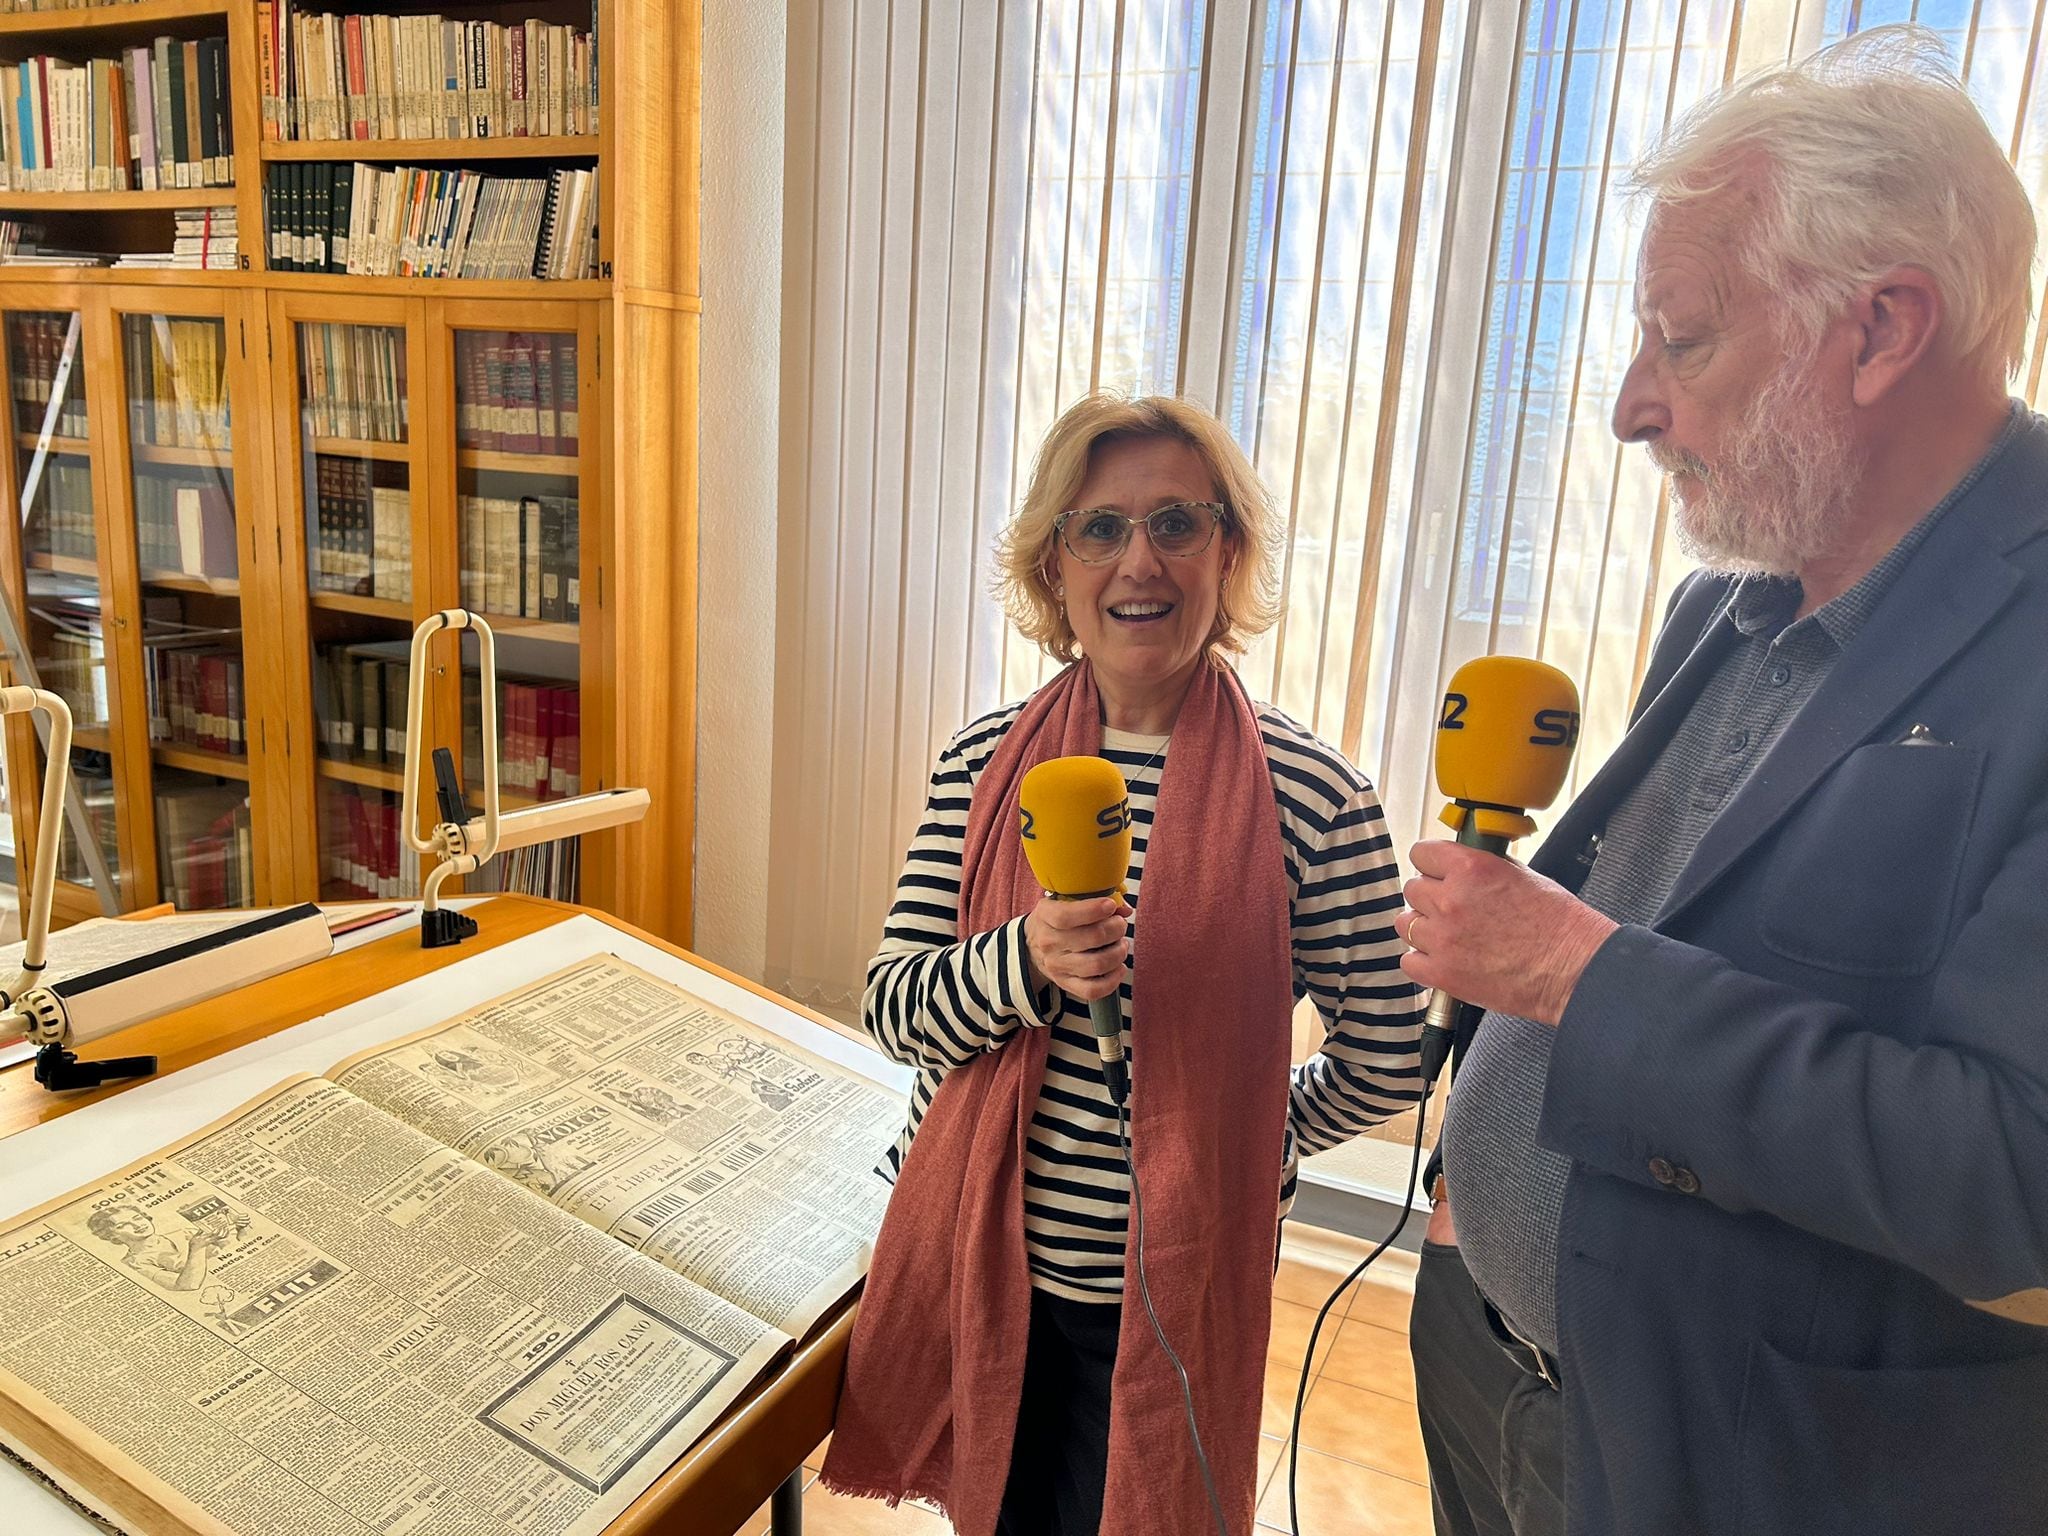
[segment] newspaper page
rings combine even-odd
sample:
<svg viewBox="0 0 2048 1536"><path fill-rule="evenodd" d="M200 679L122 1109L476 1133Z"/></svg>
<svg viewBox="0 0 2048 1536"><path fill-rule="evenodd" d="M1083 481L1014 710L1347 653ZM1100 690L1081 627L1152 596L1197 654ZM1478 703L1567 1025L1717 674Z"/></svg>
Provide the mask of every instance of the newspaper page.
<svg viewBox="0 0 2048 1536"><path fill-rule="evenodd" d="M82 1452L109 1474L111 1514L120 1519L123 1478L186 1530L399 1536L580 1536L601 1531L696 1439L791 1341L777 1331L323 1080L300 1077L117 1176L45 1206L0 1232L0 1409L16 1405L14 1430L34 1457L54 1464ZM85 1446L49 1442L77 1425L91 1438Z"/></svg>
<svg viewBox="0 0 2048 1536"><path fill-rule="evenodd" d="M792 1335L800 1337L864 1275L890 1191L873 1169L902 1126L901 1098L610 955L600 954L407 1040L359 1054L331 1071L336 1082Z"/></svg>

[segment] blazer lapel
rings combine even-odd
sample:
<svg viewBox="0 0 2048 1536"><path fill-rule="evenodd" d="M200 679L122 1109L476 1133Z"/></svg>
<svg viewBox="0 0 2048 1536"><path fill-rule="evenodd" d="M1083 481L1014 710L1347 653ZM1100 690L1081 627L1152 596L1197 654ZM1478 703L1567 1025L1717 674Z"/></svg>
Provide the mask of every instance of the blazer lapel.
<svg viewBox="0 0 2048 1536"><path fill-rule="evenodd" d="M1531 861L1531 868L1576 890L1587 866L1578 861L1592 836L1602 830L1616 803L1641 780L1694 703L1738 634L1724 616L1735 585L1727 578L1701 577L1684 593L1666 621L1644 682L1642 701L1622 741L1575 798Z"/></svg>
<svg viewBox="0 0 2048 1536"><path fill-rule="evenodd" d="M1959 518L1961 504L1946 513L1813 695L1704 836L1652 926L1662 929L1702 896L1842 758L1871 738L2003 608L2023 580L2019 571L1982 542Z"/></svg>

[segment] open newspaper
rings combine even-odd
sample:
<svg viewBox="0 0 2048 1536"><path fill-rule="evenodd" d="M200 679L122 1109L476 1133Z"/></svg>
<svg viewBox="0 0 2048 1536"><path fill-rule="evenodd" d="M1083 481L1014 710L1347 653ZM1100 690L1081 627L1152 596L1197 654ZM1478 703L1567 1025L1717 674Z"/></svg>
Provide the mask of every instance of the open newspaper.
<svg viewBox="0 0 2048 1536"><path fill-rule="evenodd" d="M324 1077L297 1076L162 1152L25 1215L0 1233L0 1436L73 1496L134 1531L420 1536L509 1532L580 1536L614 1519L862 1275L889 1191L870 1170L901 1124L900 1098L611 956L596 956L417 1035L344 1059Z"/></svg>

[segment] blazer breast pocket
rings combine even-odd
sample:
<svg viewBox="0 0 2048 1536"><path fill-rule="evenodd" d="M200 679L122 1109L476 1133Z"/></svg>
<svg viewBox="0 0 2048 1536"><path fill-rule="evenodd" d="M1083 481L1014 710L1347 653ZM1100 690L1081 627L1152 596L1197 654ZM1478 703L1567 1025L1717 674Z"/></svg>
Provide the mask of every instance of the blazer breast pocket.
<svg viewBox="0 0 2048 1536"><path fill-rule="evenodd" d="M1771 856L1760 917L1760 937L1772 951L1797 962L1840 973L1875 977L1919 975L1932 968L1944 946L1983 767L1983 753L1961 745L1869 745L1853 751L1792 816Z"/></svg>

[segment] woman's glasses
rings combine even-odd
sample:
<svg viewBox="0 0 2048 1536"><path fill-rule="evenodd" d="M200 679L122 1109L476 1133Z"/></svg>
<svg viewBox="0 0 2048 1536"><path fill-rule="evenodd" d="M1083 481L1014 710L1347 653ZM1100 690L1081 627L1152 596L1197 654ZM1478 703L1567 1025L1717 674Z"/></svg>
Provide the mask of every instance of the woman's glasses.
<svg viewBox="0 0 2048 1536"><path fill-rule="evenodd" d="M1078 510L1063 512L1053 524L1063 545L1076 561L1089 564L1105 563L1121 556L1128 548L1135 527L1142 522L1154 551L1171 558L1191 558L1208 550L1225 515L1225 507L1215 502L1189 502L1164 505L1141 519L1108 510Z"/></svg>

